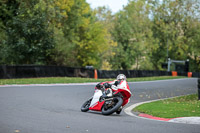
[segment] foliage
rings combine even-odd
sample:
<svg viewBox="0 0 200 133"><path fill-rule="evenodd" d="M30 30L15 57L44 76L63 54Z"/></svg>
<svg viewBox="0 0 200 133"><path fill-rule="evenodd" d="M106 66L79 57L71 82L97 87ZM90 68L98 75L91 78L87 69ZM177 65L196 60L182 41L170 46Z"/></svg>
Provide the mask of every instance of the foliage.
<svg viewBox="0 0 200 133"><path fill-rule="evenodd" d="M78 22L77 20L78 23L75 28L75 36L78 37L74 42L76 46L77 55L77 59L79 63L78 65L81 66L85 66L90 65L98 68L100 65L101 58L100 54L102 53L103 49L102 50L103 46L106 50L107 49L106 44L107 46L106 38L103 36L107 33L106 32L103 27L99 22L95 22L94 20L93 13L90 8L88 4L83 1L78 1L75 5L76 10L74 10L75 13L72 12L72 17L74 17L74 15L78 15L80 16Z"/></svg>
<svg viewBox="0 0 200 133"><path fill-rule="evenodd" d="M67 17L63 22L62 27L63 25L62 29L55 29L55 34L58 34L55 36L56 44L56 48L54 52L54 57L53 57L56 63L57 64L61 65L76 66L80 66L85 67L83 66L91 65L97 68L100 68L102 60L102 54L107 48L108 50L109 43L108 39L106 37L108 34L107 30L105 29L101 23L96 21L95 14L84 0L76 0L72 6L71 5L71 10L67 13Z"/></svg>
<svg viewBox="0 0 200 133"><path fill-rule="evenodd" d="M45 12L45 8L40 8L44 6L43 3L37 2L39 3L35 4L36 1L31 1L25 2L19 1L15 1L15 3L10 5L9 1L7 1L7 5L8 11L11 15L9 17L5 19L6 21L4 25L5 27L5 33L7 36L7 40L5 40L6 45L4 46L9 48L6 52L10 52L5 61L5 63L10 64L42 64L46 62L47 62L50 50L54 45L54 43L52 39L52 33L51 35L52 30L48 28L47 18L47 14ZM10 12L10 9L14 9L12 10ZM17 7L14 5L18 5ZM10 19L7 21L6 19Z"/></svg>
<svg viewBox="0 0 200 133"><path fill-rule="evenodd" d="M163 62L169 58L177 60L185 60L189 58L193 60L192 58L193 54L192 54L195 49L193 49L193 46L198 45L200 44L192 39L196 38L197 40L196 34L197 36L199 35L194 32L199 29L198 28L195 30L191 27L195 26L200 25L200 24L199 20L195 14L200 14L199 10L194 7L199 4L198 1L188 1L190 0L182 1L183 0L175 1L167 1L169 0L165 1L161 4L157 4L156 8L152 9L153 15L153 25L152 29L154 38L155 38L160 41L159 42L159 46L156 50L152 51L152 61L155 67L158 68L159 63L157 62Z"/></svg>
<svg viewBox="0 0 200 133"><path fill-rule="evenodd" d="M199 8L200 4L199 0L166 0L162 2L155 0L130 0L127 6L122 10L114 14L106 7L100 7L96 9L91 9L89 4L84 0L31 0L27 1L13 0L0 0L0 64L36 64L59 65L64 65L74 67L84 67L90 64L96 68L109 70L112 69L150 69L163 70L160 65L170 58L176 60L185 60L190 59L190 71L200 71L200 20L199 16L200 12Z"/></svg>
<svg viewBox="0 0 200 133"><path fill-rule="evenodd" d="M104 34L105 39L106 37L107 45L107 49L103 48L103 51L101 55L102 60L100 61L102 62L101 65L101 69L106 70L111 70L113 67L111 61L115 54L116 54L114 50L112 50L117 48L117 43L114 41L112 36L111 33L114 29L114 15L112 15L112 13L110 9L104 6L105 7L100 7L94 10L94 12L96 17L96 21L102 24L106 34Z"/></svg>
<svg viewBox="0 0 200 133"><path fill-rule="evenodd" d="M149 42L149 38L151 38L151 33L152 35L150 28L151 25L149 17L149 10L150 12L148 5L145 1L139 0L141 1L130 1L130 3L123 9L125 10L120 12L116 15L115 26L115 27L113 31L113 36L115 40L116 41L117 41L119 46L117 50L116 51L116 55L113 61L115 69L128 69L132 68L132 65L136 64L136 69L139 69L139 64L140 60L144 57L146 52L145 50L146 48L151 42Z"/></svg>

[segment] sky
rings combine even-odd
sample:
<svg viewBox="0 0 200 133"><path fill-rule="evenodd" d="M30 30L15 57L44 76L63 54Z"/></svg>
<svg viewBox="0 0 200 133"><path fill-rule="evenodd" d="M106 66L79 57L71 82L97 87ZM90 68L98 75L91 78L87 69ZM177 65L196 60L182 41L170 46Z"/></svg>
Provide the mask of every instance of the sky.
<svg viewBox="0 0 200 133"><path fill-rule="evenodd" d="M125 6L126 6L128 2L128 0L86 0L88 4L89 3L91 6L91 8L95 8L101 6L106 6L107 8L107 6L111 9L113 13L115 13L124 8L122 7Z"/></svg>

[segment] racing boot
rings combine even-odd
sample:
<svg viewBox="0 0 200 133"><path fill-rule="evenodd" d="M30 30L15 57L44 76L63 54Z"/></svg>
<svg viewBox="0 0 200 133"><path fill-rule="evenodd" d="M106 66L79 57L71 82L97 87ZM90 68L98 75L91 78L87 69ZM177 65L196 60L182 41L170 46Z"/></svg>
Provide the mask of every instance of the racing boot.
<svg viewBox="0 0 200 133"><path fill-rule="evenodd" d="M118 114L120 114L122 110L122 106L115 112Z"/></svg>

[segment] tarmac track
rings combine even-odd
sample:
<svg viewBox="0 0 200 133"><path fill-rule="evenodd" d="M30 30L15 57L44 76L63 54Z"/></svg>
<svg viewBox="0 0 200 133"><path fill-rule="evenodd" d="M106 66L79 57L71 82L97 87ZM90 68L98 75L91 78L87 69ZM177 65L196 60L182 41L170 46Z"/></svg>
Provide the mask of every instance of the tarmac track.
<svg viewBox="0 0 200 133"><path fill-rule="evenodd" d="M40 85L30 86L0 86L0 133L13 133L17 132L24 133L200 133L200 125L191 124L172 123L157 121L147 120L129 116L123 112L119 115L115 114L108 116L104 116L98 112L81 112L80 108L84 101L93 95L95 84L80 84L76 85L56 85L44 86ZM193 78L188 79L170 80L163 81L143 82L135 82L129 83L133 96L131 97L131 101L128 106L134 103L163 98L196 93L197 91L197 79Z"/></svg>

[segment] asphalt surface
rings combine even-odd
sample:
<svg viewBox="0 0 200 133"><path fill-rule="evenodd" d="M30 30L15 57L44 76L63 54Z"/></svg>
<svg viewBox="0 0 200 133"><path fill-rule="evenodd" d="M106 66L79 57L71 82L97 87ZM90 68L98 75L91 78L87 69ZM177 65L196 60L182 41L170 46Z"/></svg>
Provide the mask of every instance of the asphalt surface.
<svg viewBox="0 0 200 133"><path fill-rule="evenodd" d="M96 112L87 112L85 113L80 111L80 107L87 99L93 95L94 91L94 84L88 85L87 84L83 85L79 84L80 85L69 85L35 86L0 86L0 133L16 133L14 132L26 133L95 133L140 133L200 133L200 126L193 124L172 123L142 119L130 116L123 112L119 115L115 114L108 116L104 116L100 113ZM135 103L151 100L195 93L197 92L197 79L193 78L188 79L149 82L137 82L129 83L133 96L131 97L131 101L128 106Z"/></svg>

